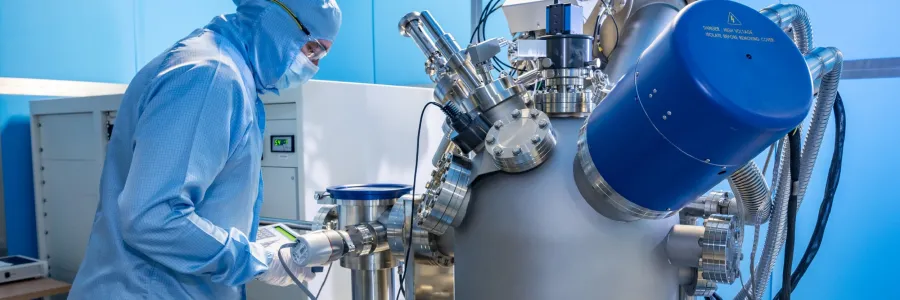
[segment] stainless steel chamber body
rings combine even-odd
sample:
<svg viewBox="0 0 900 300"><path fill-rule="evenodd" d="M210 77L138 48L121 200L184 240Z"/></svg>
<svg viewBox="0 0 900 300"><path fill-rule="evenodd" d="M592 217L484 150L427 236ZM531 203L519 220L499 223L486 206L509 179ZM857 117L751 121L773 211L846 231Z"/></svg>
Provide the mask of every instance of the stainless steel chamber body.
<svg viewBox="0 0 900 300"><path fill-rule="evenodd" d="M678 222L677 217L661 220L626 223L614 221L595 212L581 196L573 179L574 163L578 131L584 120L579 118L553 118L552 122L557 131L558 144L552 155L540 167L525 173L514 174L496 173L480 177L475 181L466 219L456 231L455 260L456 299L675 299L678 291L677 269L668 263L662 244L670 228Z"/></svg>

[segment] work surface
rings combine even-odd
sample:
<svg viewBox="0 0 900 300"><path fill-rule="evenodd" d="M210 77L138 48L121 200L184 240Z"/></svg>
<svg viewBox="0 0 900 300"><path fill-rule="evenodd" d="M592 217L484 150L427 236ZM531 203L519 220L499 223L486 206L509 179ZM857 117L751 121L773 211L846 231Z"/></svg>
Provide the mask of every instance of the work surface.
<svg viewBox="0 0 900 300"><path fill-rule="evenodd" d="M23 300L32 299L66 293L70 290L71 285L67 283L48 278L41 278L4 284L0 284L0 300Z"/></svg>

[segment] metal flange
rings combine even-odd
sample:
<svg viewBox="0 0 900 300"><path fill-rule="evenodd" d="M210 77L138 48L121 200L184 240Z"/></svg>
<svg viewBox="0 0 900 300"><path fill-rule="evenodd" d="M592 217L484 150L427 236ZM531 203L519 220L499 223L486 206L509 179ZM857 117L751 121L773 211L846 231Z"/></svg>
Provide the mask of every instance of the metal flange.
<svg viewBox="0 0 900 300"><path fill-rule="evenodd" d="M418 225L423 229L434 234L441 235L451 226L456 226L460 225L465 216L470 196L468 186L472 177L472 162L467 158L460 155L447 153L439 163L437 168L432 174L432 180L426 184L427 190L423 204L419 208L416 220Z"/></svg>
<svg viewBox="0 0 900 300"><path fill-rule="evenodd" d="M717 283L713 281L705 279L705 272L698 272L696 280L690 285L686 288L689 295L699 297L710 297L716 292L717 288Z"/></svg>
<svg viewBox="0 0 900 300"><path fill-rule="evenodd" d="M388 242L392 255L397 259L401 261L405 260L406 251L408 244L410 223L408 217L406 203L402 204L398 204L392 207L386 225ZM441 252L438 243L439 237L422 229L418 225L414 225L413 234L414 256L417 262L432 265L447 267L453 265L453 256Z"/></svg>
<svg viewBox="0 0 900 300"><path fill-rule="evenodd" d="M337 205L322 205L317 212L313 220L315 223L323 225L323 229L336 229L338 226L338 218Z"/></svg>
<svg viewBox="0 0 900 300"><path fill-rule="evenodd" d="M700 240L701 252L700 269L704 279L720 283L732 284L739 275L739 264L741 252L739 248L737 239L739 236L738 226L732 215L714 214L705 219L704 224L705 229L703 238Z"/></svg>
<svg viewBox="0 0 900 300"><path fill-rule="evenodd" d="M507 117L496 121L488 133L485 140L485 149L492 157L496 166L505 172L516 173L528 171L538 166L548 158L557 143L556 135L553 131L549 117L538 109L515 109Z"/></svg>

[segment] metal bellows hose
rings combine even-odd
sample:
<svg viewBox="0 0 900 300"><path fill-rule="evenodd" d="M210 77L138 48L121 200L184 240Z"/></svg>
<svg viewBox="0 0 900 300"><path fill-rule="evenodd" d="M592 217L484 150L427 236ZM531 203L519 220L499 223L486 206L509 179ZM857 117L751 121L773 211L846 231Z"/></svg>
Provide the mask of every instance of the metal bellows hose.
<svg viewBox="0 0 900 300"><path fill-rule="evenodd" d="M743 216L741 216L746 225L756 225L763 224L768 221L771 214L771 199L769 189L761 172L755 162L750 161L732 174L728 179L729 184L732 190L735 194L739 204L743 206Z"/></svg>
<svg viewBox="0 0 900 300"><path fill-rule="evenodd" d="M825 132L835 97L842 68L842 54L837 49L831 48L816 49L812 55L808 55L813 45L813 35L808 16L803 8L796 5L776 4L760 11L781 27L786 29L791 28L793 33L793 40L802 54L807 55L807 61L811 58L819 61L820 69L813 72L818 75L824 73L808 129L809 133L801 151L801 156L798 195L798 207L801 203L810 179L820 145ZM734 299L747 299L751 288L753 299L761 299L767 287L769 277L785 240L785 229L790 180L787 170L789 163L789 150L783 148L788 143L782 143L781 154L775 176L775 207L766 237L763 253L756 271L750 280L751 284L744 287Z"/></svg>
<svg viewBox="0 0 900 300"><path fill-rule="evenodd" d="M811 114L811 120L808 127L808 134L801 151L797 206L801 204L808 186L825 131L830 117L835 99L842 70L842 55L840 51L834 48L817 48L811 54L819 57L829 70L825 74ZM757 274L765 276L757 276L754 282L754 294L758 300L765 290L768 282L768 277L777 260L777 256L781 249L786 237L783 229L786 222L786 205L784 205L785 212L780 212L777 222L777 232L770 231L773 227L771 223L767 235L774 236L774 244L770 244L767 236L766 248L764 248ZM788 191L789 181L781 180L778 189L779 194L783 191ZM780 176L787 177L786 169L782 169ZM782 163L782 168L787 168Z"/></svg>
<svg viewBox="0 0 900 300"><path fill-rule="evenodd" d="M761 10L760 13L766 16L782 28L786 29L791 28L793 32L793 40L802 54L808 53L813 46L813 33L807 13L802 7L792 4L775 4Z"/></svg>

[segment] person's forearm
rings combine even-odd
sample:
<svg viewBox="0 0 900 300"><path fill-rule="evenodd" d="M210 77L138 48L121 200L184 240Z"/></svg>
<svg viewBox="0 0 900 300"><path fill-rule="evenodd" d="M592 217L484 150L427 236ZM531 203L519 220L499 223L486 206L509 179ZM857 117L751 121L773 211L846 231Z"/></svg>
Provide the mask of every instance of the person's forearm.
<svg viewBox="0 0 900 300"><path fill-rule="evenodd" d="M130 213L130 209L121 209L119 222L123 239L130 247L151 259L179 273L192 274L207 274L211 276L212 281L234 286L246 283L267 269L270 260L263 247L250 241L245 234L234 228L226 230L201 217L194 212L192 207L178 208L168 205L169 201L158 201L159 205L147 208L136 214ZM143 201L132 201L138 203L148 203Z"/></svg>

